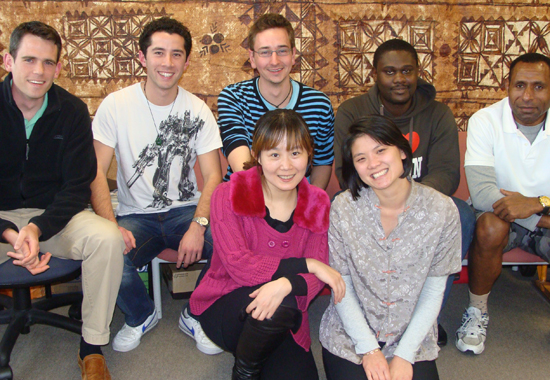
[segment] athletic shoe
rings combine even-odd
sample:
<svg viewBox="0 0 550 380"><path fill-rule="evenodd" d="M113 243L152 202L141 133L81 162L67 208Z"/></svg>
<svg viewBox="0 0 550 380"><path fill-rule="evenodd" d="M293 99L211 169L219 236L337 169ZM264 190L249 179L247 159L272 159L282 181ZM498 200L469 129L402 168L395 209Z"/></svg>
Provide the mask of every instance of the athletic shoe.
<svg viewBox="0 0 550 380"><path fill-rule="evenodd" d="M188 314L187 307L180 315L179 322L179 326L180 330L192 338L196 341L196 346L198 350L208 355L215 355L224 351L208 338L204 332L199 322L194 318Z"/></svg>
<svg viewBox="0 0 550 380"><path fill-rule="evenodd" d="M456 346L461 352L471 351L475 354L481 354L484 349L484 345L486 338L486 330L488 326L489 318L488 313L483 313L477 308L470 306L463 314L461 327L456 331Z"/></svg>
<svg viewBox="0 0 550 380"><path fill-rule="evenodd" d="M157 325L159 320L155 309L152 314L141 325L134 327L128 326L126 323L122 328L117 334L113 341L112 346L115 351L122 352L127 352L132 350L136 348L140 343L141 338L144 334L148 332Z"/></svg>

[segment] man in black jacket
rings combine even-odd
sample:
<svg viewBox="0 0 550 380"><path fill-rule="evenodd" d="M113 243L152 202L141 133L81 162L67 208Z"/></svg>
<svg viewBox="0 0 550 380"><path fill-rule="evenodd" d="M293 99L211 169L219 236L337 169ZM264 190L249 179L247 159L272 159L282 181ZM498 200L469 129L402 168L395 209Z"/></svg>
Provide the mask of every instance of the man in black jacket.
<svg viewBox="0 0 550 380"><path fill-rule="evenodd" d="M95 178L97 168L89 114L86 106L82 101L53 83L60 73L61 38L55 29L40 22L34 21L20 24L11 34L9 52L4 58L5 68L10 73L0 85L0 224L0 265L19 265L36 274L46 271L51 255L82 261L82 278L84 297L82 308L83 327L78 362L82 372L82 378L111 379L99 346L109 343L109 328L122 275L124 241L115 224L85 210L90 198L90 184ZM39 258L39 251L48 252Z"/></svg>

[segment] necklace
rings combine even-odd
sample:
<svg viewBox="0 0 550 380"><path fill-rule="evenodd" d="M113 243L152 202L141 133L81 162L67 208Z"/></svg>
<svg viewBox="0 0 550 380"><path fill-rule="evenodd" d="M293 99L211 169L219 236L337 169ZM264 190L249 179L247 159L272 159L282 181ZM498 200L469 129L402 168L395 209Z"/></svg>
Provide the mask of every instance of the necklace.
<svg viewBox="0 0 550 380"><path fill-rule="evenodd" d="M293 90L293 87L291 82L290 84L290 88L288 93L284 99L283 100L283 101L276 105L277 104L272 103L268 100L263 95L261 91L259 79L258 82L258 89L262 98L275 108L279 108L279 106L285 102L291 94Z"/></svg>
<svg viewBox="0 0 550 380"><path fill-rule="evenodd" d="M144 84L144 94L146 98L148 107L157 133L157 137L155 141L156 145L160 146L163 142L163 140L160 135L154 118L146 92L146 88L147 80ZM175 104L175 102L178 96L179 92L179 88L178 88L176 96L172 104L168 117L170 117L171 114Z"/></svg>

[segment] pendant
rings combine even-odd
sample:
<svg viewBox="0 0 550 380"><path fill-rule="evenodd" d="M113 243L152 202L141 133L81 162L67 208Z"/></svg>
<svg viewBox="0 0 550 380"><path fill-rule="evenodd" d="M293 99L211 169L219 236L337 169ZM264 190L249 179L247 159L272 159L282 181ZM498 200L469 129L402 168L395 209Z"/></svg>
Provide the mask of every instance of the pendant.
<svg viewBox="0 0 550 380"><path fill-rule="evenodd" d="M159 136L158 135L155 141L156 145L161 146L163 142L162 138Z"/></svg>

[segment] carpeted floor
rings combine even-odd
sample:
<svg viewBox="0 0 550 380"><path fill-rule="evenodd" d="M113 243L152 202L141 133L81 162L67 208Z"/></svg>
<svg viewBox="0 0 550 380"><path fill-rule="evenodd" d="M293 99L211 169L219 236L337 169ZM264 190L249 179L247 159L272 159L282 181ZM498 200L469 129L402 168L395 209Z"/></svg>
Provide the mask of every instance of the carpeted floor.
<svg viewBox="0 0 550 380"><path fill-rule="evenodd" d="M530 279L523 278L519 273L506 269L494 289L490 299L490 311L491 319L486 350L479 356L462 354L454 346L453 334L460 322L462 311L467 301L467 285L459 284L454 286L450 301L443 313L443 323L450 336L450 343L441 350L437 363L441 379L448 380L481 379L514 379L529 380L549 378L550 374L550 304L534 287ZM117 380L154 379L229 379L233 358L228 352L215 356L207 356L197 351L192 340L178 330L177 321L181 307L186 301L172 300L163 284L163 309L164 317L153 331L143 337L141 345L130 353L115 353L109 345L103 349L113 378ZM12 356L11 363L16 380L80 379L80 375L76 360L79 338L73 334L45 326L35 326L28 335L20 336ZM325 379L321 362L317 331L322 313L327 305L328 296L316 299L309 310L314 344L312 348L317 361L321 379ZM123 324L123 315L117 309L112 324L112 332L116 333ZM6 327L0 325L0 335Z"/></svg>

